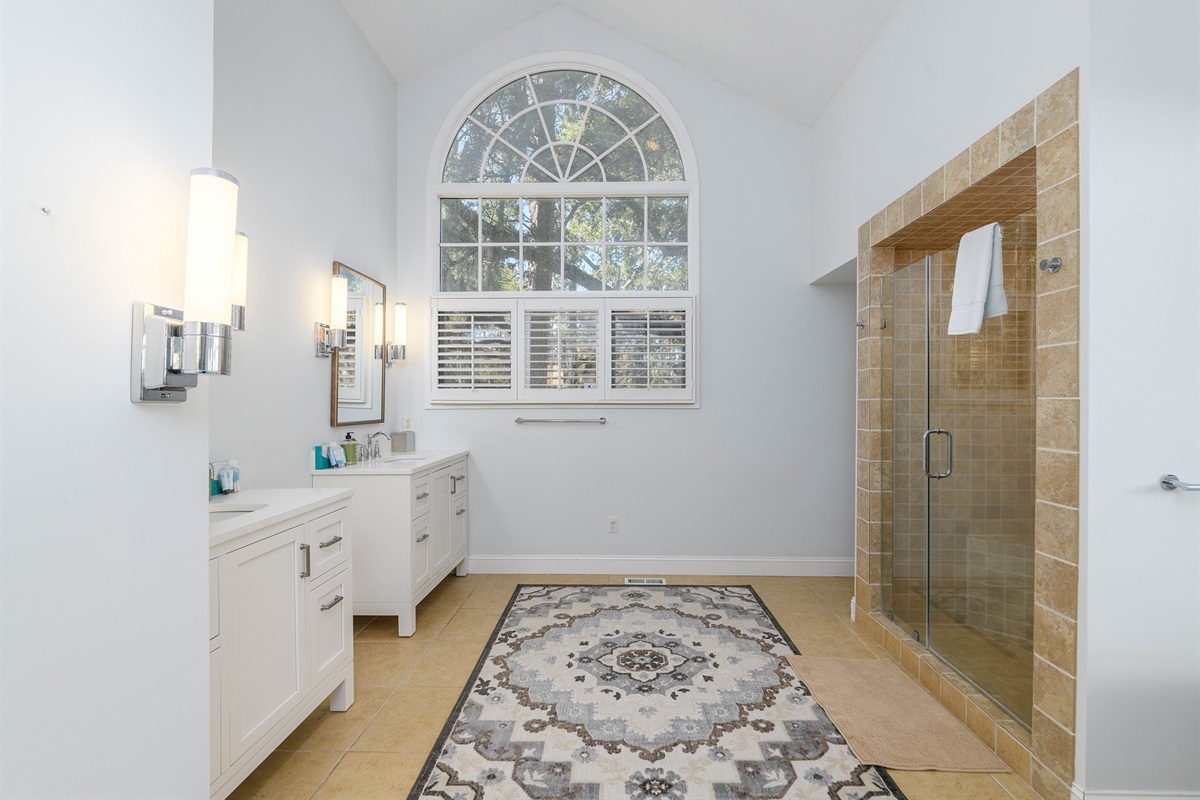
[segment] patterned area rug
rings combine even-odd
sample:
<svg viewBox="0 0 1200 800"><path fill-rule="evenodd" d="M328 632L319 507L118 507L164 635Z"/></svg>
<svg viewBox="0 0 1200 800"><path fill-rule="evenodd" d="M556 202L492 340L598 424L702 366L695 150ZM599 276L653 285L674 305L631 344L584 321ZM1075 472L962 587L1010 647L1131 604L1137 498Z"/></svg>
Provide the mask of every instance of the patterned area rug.
<svg viewBox="0 0 1200 800"><path fill-rule="evenodd" d="M715 800L742 798L857 800L904 797L883 769L860 764L785 658L797 651L749 586L520 586L516 592L409 796L447 800Z"/></svg>

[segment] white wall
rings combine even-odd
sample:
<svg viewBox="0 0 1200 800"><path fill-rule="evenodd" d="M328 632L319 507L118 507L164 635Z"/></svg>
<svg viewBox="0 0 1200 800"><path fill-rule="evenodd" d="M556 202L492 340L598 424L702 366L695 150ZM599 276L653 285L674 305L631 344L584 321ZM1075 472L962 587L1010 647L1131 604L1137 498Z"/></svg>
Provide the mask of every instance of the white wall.
<svg viewBox="0 0 1200 800"><path fill-rule="evenodd" d="M246 331L234 336L233 374L212 382L210 458L238 458L245 488L308 486L312 445L344 437L345 430L329 428L330 360L314 358L313 323L328 320L331 265L336 259L386 284L391 302L396 259L395 237L396 85L338 0L259 0L255 2L216 1L215 52L214 163L240 179L239 226L250 236L250 265ZM351 426L359 442L376 426ZM393 368L386 389L390 394L396 385Z"/></svg>
<svg viewBox="0 0 1200 800"><path fill-rule="evenodd" d="M204 488L208 405L203 387L184 404L153 408L129 402L131 308L139 300L181 307L189 170L210 164L212 120L212 2L205 0L172 3L169 15L156 0L113 0L104 4L47 0L5 1L2 32L3 354L0 480L0 584L3 590L0 796L28 798L191 798L208 796L207 543Z"/></svg>
<svg viewBox="0 0 1200 800"><path fill-rule="evenodd" d="M1079 782L1090 797L1112 792L1179 792L1200 798L1200 570L1200 493L1161 492L1157 476L1170 471L1191 482L1200 482L1200 336L1195 317L1200 303L1200 66L1200 8L1191 0L1153 0L1135 5L1118 0L1093 0L1090 7L1091 58L1084 85L1087 96L1087 238L1085 377L1084 557L1081 710L1087 726L1079 747Z"/></svg>
<svg viewBox="0 0 1200 800"><path fill-rule="evenodd" d="M856 256L859 226L1081 63L1087 44L1086 0L903 0L812 127L812 186L813 206L811 279L820 278ZM1035 25L1062 32L1049 38L1036 34Z"/></svg>
<svg viewBox="0 0 1200 800"><path fill-rule="evenodd" d="M400 86L398 189L399 284L411 308L409 360L403 367L403 390L393 409L412 414L419 447L466 446L473 452L471 556L695 556L715 559L689 568L724 574L739 567L725 557L765 559L751 568L810 571L834 568L850 574L853 544L854 300L851 286L808 287L808 130L698 74L564 8L555 8ZM699 410L635 410L428 409L428 296L433 284L426 248L426 171L436 134L453 105L485 75L518 58L559 49L589 52L623 63L661 90L678 111L696 148L701 186L700 400ZM685 564L637 563L543 562L544 569L613 570L684 569ZM515 426L514 416L606 416L607 426ZM609 516L620 517L620 534L602 534ZM754 385L755 378L777 375L775 386ZM485 569L504 569L506 561L487 559ZM780 341L797 346L790 355L777 348ZM536 571L537 563L507 564Z"/></svg>

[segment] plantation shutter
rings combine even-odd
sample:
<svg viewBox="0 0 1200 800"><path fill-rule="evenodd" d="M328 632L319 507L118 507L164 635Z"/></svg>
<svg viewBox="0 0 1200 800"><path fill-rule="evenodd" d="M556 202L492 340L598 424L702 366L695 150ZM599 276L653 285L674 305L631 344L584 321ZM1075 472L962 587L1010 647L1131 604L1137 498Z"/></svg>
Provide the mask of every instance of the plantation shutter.
<svg viewBox="0 0 1200 800"><path fill-rule="evenodd" d="M609 317L610 333L610 398L619 399L650 398L660 400L690 399L692 364L690 343L692 318L690 299L653 303L634 303L615 300L611 301Z"/></svg>
<svg viewBox="0 0 1200 800"><path fill-rule="evenodd" d="M513 314L511 308L476 308L459 310L437 309L435 316L436 357L434 361L433 400L470 399L515 399L513 379Z"/></svg>
<svg viewBox="0 0 1200 800"><path fill-rule="evenodd" d="M353 296L348 299L345 345L336 350L337 368L337 389L338 403L347 405L368 403L368 397L366 377L367 371L362 363L363 357L359 347L359 334L362 311L362 296Z"/></svg>
<svg viewBox="0 0 1200 800"><path fill-rule="evenodd" d="M522 348L522 399L544 399L551 402L566 402L603 399L604 391L602 380L602 301L573 301L567 306L561 301L524 300L521 304L523 311Z"/></svg>

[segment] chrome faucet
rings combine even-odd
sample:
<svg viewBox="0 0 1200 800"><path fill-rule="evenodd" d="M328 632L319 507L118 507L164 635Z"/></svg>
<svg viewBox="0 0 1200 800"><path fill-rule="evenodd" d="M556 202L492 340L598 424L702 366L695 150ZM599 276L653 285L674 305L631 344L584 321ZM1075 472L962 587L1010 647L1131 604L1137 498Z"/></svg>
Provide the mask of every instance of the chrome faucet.
<svg viewBox="0 0 1200 800"><path fill-rule="evenodd" d="M366 456L367 460L371 460L381 457L380 447L376 438L382 436L386 438L390 441L390 435L382 431L370 434L367 438Z"/></svg>

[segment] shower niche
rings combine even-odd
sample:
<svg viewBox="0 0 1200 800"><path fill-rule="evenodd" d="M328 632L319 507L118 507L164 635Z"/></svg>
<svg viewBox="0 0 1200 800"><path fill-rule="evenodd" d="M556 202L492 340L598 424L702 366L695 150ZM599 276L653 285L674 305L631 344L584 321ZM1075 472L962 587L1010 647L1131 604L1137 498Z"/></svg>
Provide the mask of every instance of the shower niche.
<svg viewBox="0 0 1200 800"><path fill-rule="evenodd" d="M891 461L883 475L890 480L891 518L883 519L882 611L1026 726L1032 718L1036 390L1035 381L1036 214L1031 209L1001 222L1007 314L986 320L977 335L947 335L957 245L906 262L897 259L895 272L880 279L881 303L888 325L879 329L885 417L881 421Z"/></svg>

